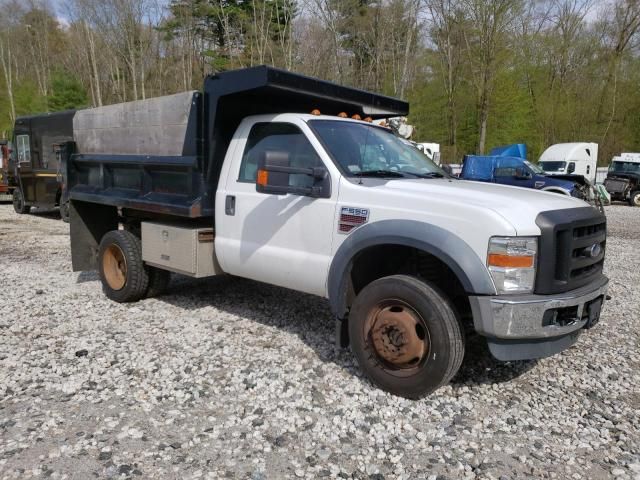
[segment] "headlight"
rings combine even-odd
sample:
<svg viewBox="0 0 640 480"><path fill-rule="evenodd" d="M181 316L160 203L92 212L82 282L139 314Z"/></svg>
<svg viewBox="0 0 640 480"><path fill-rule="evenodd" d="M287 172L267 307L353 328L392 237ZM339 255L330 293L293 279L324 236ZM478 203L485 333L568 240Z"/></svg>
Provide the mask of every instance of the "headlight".
<svg viewBox="0 0 640 480"><path fill-rule="evenodd" d="M534 237L492 237L489 242L487 265L497 290L499 294L526 293L533 292L535 281L538 240Z"/></svg>

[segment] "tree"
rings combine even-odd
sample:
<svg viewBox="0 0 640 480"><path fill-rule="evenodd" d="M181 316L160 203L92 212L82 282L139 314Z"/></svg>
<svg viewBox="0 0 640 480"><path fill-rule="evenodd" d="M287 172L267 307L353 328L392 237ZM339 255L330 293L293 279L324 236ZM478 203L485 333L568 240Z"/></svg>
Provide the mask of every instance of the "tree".
<svg viewBox="0 0 640 480"><path fill-rule="evenodd" d="M469 25L464 31L468 64L471 70L470 81L476 87L478 124L478 152L483 155L486 146L487 126L492 98L494 92L496 75L505 62L514 24L514 20L522 9L522 0L462 0L462 4L469 21Z"/></svg>
<svg viewBox="0 0 640 480"><path fill-rule="evenodd" d="M53 74L51 89L52 93L47 99L48 106L51 111L56 111L86 107L88 103L88 99L86 90L77 79L68 72L59 71Z"/></svg>
<svg viewBox="0 0 640 480"><path fill-rule="evenodd" d="M429 36L435 47L439 61L439 68L447 101L446 107L448 135L447 142L453 149L452 156L456 158L457 132L456 97L461 78L461 71L464 39L463 34L464 22L462 6L459 0L427 0L426 5L429 13L430 23Z"/></svg>

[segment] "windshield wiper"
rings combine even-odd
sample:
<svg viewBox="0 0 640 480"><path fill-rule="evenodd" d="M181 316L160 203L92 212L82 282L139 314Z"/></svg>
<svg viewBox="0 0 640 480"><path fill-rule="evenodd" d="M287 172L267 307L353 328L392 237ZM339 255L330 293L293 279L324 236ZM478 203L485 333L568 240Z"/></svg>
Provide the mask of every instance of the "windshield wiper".
<svg viewBox="0 0 640 480"><path fill-rule="evenodd" d="M403 172L387 170L371 170L367 171L364 171L353 173L354 176L359 177L385 177L406 178L407 172ZM414 173L410 175L415 175Z"/></svg>
<svg viewBox="0 0 640 480"><path fill-rule="evenodd" d="M421 178L443 178L446 176L438 172L427 172L429 173L419 174L414 174L417 176Z"/></svg>

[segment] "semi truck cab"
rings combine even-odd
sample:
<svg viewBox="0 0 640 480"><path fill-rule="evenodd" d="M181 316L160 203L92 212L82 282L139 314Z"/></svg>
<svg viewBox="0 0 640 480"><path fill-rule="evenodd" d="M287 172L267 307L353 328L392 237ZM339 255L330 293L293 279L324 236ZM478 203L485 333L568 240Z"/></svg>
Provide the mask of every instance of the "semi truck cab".
<svg viewBox="0 0 640 480"><path fill-rule="evenodd" d="M74 117L74 144L68 147L67 172L73 270L98 270L106 296L118 302L137 301L166 289L169 271L195 277L230 274L325 297L336 319L337 342L351 347L363 371L378 387L409 398L424 396L450 380L459 369L465 352L464 328L472 328L485 337L493 355L500 360L536 359L562 351L576 342L579 335L598 323L609 280L602 274L606 243L606 219L601 213L577 199L506 186L469 182L450 177L420 152L387 129L373 124L371 119L407 115L409 106L404 102L265 67L223 73L206 81L204 92L96 109ZM154 119L141 138L130 137L115 145L111 133L101 127L101 114L111 126L114 118L136 118L138 134L146 116ZM159 137L155 128L165 118L184 139L166 138L166 146L144 142ZM141 148L169 152L165 155L104 151L108 148ZM169 151L179 144L183 153Z"/></svg>

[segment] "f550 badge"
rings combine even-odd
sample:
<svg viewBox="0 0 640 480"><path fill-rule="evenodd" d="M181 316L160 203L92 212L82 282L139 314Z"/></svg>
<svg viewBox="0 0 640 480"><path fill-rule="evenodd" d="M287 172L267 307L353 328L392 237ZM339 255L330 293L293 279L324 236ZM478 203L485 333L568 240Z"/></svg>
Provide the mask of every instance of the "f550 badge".
<svg viewBox="0 0 640 480"><path fill-rule="evenodd" d="M347 234L357 227L368 222L369 210L360 208L350 207L342 207L340 217L338 228L338 233Z"/></svg>

